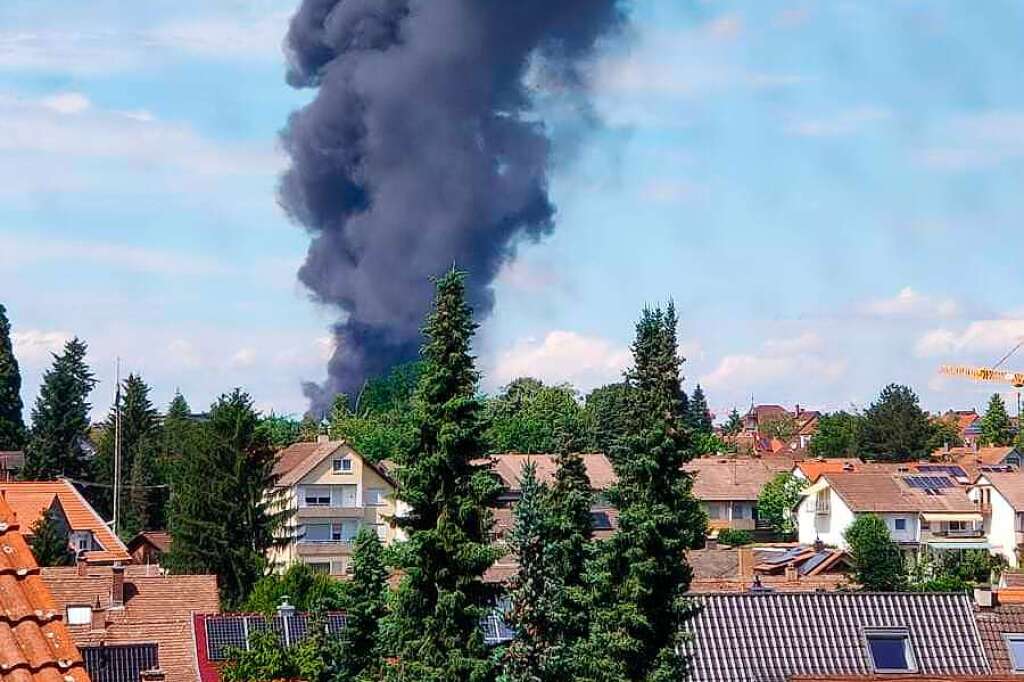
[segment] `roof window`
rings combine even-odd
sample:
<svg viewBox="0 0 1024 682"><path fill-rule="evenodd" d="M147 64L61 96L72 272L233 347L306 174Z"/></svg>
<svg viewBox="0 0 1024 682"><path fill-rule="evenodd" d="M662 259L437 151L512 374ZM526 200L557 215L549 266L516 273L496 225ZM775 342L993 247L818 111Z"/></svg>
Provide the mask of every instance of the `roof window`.
<svg viewBox="0 0 1024 682"><path fill-rule="evenodd" d="M916 663L913 653L908 632L904 630L874 630L865 632L868 651L871 657L874 673L908 673L917 671Z"/></svg>
<svg viewBox="0 0 1024 682"><path fill-rule="evenodd" d="M1024 672L1024 633L1008 633L1004 635L1006 646L1010 656L1013 672Z"/></svg>

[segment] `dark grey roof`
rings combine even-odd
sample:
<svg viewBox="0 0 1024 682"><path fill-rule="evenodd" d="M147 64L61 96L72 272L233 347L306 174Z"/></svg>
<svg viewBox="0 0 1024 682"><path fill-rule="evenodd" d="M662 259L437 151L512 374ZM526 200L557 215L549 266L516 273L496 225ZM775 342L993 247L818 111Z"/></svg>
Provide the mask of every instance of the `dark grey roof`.
<svg viewBox="0 0 1024 682"><path fill-rule="evenodd" d="M693 682L784 682L792 675L826 674L831 675L859 675L872 673L871 660L866 648L865 628L906 628L920 673L930 674L988 674L990 670L974 618L972 602L966 594L817 592L813 593L722 593L693 595L703 608L687 626L693 636L686 646L693 657L691 662Z"/></svg>

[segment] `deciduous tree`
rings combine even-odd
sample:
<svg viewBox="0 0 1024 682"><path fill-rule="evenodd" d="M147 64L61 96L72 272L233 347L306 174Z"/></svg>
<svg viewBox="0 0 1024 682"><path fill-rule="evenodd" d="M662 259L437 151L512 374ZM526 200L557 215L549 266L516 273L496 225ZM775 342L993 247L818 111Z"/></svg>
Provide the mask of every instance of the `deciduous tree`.
<svg viewBox="0 0 1024 682"><path fill-rule="evenodd" d="M334 663L338 679L345 682L363 679L379 680L383 665L383 643L381 639L381 624L387 612L388 586L388 572L384 562L383 547L376 533L364 527L356 537L353 556L353 577L347 588L344 603L347 616L347 625L343 632Z"/></svg>
<svg viewBox="0 0 1024 682"><path fill-rule="evenodd" d="M858 414L844 411L838 411L830 414L823 414L819 419L817 431L812 437L808 446L810 451L815 457L832 458L854 458L860 455L860 435L864 417Z"/></svg>
<svg viewBox="0 0 1024 682"><path fill-rule="evenodd" d="M72 565L75 560L75 556L69 545L69 540L67 532L58 519L54 510L48 509L35 523L31 529L31 550L39 566L65 566Z"/></svg>
<svg viewBox="0 0 1024 682"><path fill-rule="evenodd" d="M803 482L788 472L783 472L778 474L765 485L760 492L757 503L758 519L768 523L777 534L789 536L794 532L795 526L792 511L799 499L799 495L804 486Z"/></svg>
<svg viewBox="0 0 1024 682"><path fill-rule="evenodd" d="M844 538L849 547L849 551L854 568L854 577L865 591L897 591L905 588L907 581L907 574L902 552L894 541L884 520L879 516L872 514L865 514L857 517L844 533Z"/></svg>
<svg viewBox="0 0 1024 682"><path fill-rule="evenodd" d="M584 407L584 420L587 433L587 448L605 454L609 453L625 432L627 417L627 398L630 387L624 382L605 385L595 389L587 395Z"/></svg>
<svg viewBox="0 0 1024 682"><path fill-rule="evenodd" d="M579 443L583 432L583 411L577 399L576 391L569 385L547 386L534 378L520 378L512 382L498 395L486 401L485 418L488 426L484 436L489 452L555 453L562 449L562 441L567 438Z"/></svg>

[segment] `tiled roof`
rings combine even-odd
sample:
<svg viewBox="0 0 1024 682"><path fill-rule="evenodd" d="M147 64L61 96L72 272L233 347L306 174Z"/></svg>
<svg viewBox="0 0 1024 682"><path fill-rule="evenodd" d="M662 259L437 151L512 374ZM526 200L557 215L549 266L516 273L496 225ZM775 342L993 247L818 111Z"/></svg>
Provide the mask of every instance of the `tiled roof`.
<svg viewBox="0 0 1024 682"><path fill-rule="evenodd" d="M819 477L825 473L840 473L844 471L858 471L863 462L856 458L831 458L829 459L822 459L804 460L795 462L795 467L799 469L807 478L812 483L816 482Z"/></svg>
<svg viewBox="0 0 1024 682"><path fill-rule="evenodd" d="M218 613L219 605L216 575L164 575L156 566L127 566L124 570L124 606L111 609L112 568L108 567L89 567L85 575L80 575L77 567L43 568L42 577L60 608L70 605L99 605L105 627L96 630L90 625L72 625L68 627L80 647L121 644L155 643L158 647L158 660L168 682L195 682L197 675L191 616L193 612Z"/></svg>
<svg viewBox="0 0 1024 682"><path fill-rule="evenodd" d="M37 482L12 482L0 483L0 492L13 510L20 524L27 530L48 510L55 494L57 496L71 529L77 531L90 531L102 550L85 553L85 559L92 563L131 562L131 556L123 543L113 533L100 517L69 481L62 479L57 481Z"/></svg>
<svg viewBox="0 0 1024 682"><path fill-rule="evenodd" d="M933 459L963 464L987 464L991 465L1000 464L1006 456L1014 450L1014 446L991 446L975 448L968 446L945 449L941 448L932 453Z"/></svg>
<svg viewBox="0 0 1024 682"><path fill-rule="evenodd" d="M165 553L169 551L172 539L170 533L165 531L144 531L137 534L128 544L129 550L134 551L141 543L147 543L151 545L159 551Z"/></svg>
<svg viewBox="0 0 1024 682"><path fill-rule="evenodd" d="M67 628L62 621L63 615L40 576L38 567L21 533L18 520L10 506L0 497L0 602L0 682L89 682L89 677L85 670L82 658Z"/></svg>
<svg viewBox="0 0 1024 682"><path fill-rule="evenodd" d="M536 464L538 479L544 483L553 483L557 467L557 456L552 454L503 453L490 456L493 462L492 467L506 489L513 491L519 491L522 468L528 460ZM593 490L604 490L610 488L617 480L610 462L603 453L583 453L582 455Z"/></svg>
<svg viewBox="0 0 1024 682"><path fill-rule="evenodd" d="M693 487L693 497L703 501L728 501L733 500L748 501L757 500L762 487L778 474L792 470L793 460L779 457L727 459L707 457L693 460L686 465L686 469L694 474Z"/></svg>
<svg viewBox="0 0 1024 682"><path fill-rule="evenodd" d="M906 628L919 670L922 674L983 675L990 671L973 616L971 600L964 594L918 593L772 592L735 594L699 594L694 597L702 608L686 627L692 636L685 646L692 655L690 679L696 682L783 682L796 675L830 676L834 675L863 676L873 672L865 641L865 628Z"/></svg>
<svg viewBox="0 0 1024 682"><path fill-rule="evenodd" d="M958 485L941 490L939 494L929 495L922 489L911 487L903 482L903 474L870 471L860 472L827 473L822 476L853 512L919 512L950 513L973 513L978 511L977 506L968 498L964 489Z"/></svg>
<svg viewBox="0 0 1024 682"><path fill-rule="evenodd" d="M277 487L288 487L296 484L317 465L346 445L345 441L308 442L294 443L278 453L273 473L278 477ZM374 470L383 478L394 486L393 477L389 474L386 468L378 465L363 457L349 447L353 455L360 457L364 464Z"/></svg>
<svg viewBox="0 0 1024 682"><path fill-rule="evenodd" d="M1002 472L986 471L979 474L990 481L995 490L999 492L1016 511L1024 513L1024 472L1015 471L1011 472Z"/></svg>
<svg viewBox="0 0 1024 682"><path fill-rule="evenodd" d="M1002 604L991 608L981 609L976 610L976 622L990 662L994 672L1012 672L1012 665L1003 635L1012 633L1019 634L1024 634L1024 604L1012 604L1006 605Z"/></svg>

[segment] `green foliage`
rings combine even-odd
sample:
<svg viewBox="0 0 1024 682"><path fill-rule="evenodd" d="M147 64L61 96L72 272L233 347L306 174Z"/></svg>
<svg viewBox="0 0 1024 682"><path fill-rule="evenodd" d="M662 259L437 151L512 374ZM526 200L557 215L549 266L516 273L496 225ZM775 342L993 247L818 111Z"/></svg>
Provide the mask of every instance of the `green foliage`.
<svg viewBox="0 0 1024 682"><path fill-rule="evenodd" d="M236 388L232 393L223 395L213 404L208 419L187 443L178 467L168 527L175 540L163 561L166 567L178 573L210 572L218 575L222 598L227 607L235 607L243 602L255 584L264 575L266 550L288 540L282 532L289 513L276 508L264 494L273 488L275 452L258 432L259 419L249 395Z"/></svg>
<svg viewBox="0 0 1024 682"><path fill-rule="evenodd" d="M692 615L694 606L685 596L692 574L683 552L702 543L707 519L691 492L692 480L682 467L692 456L685 412L682 408L676 313L671 303L666 310L645 309L637 326L633 345L634 367L626 373L628 391L626 432L610 453L619 480L608 493L609 501L619 509L619 532L598 545L598 555L588 570L595 602L590 635L583 651L576 658L582 678L614 680L679 680L687 674L687 661L681 650L683 623Z"/></svg>
<svg viewBox="0 0 1024 682"><path fill-rule="evenodd" d="M587 434L586 439L588 448L603 453L609 453L626 432L628 394L630 389L626 382L605 385L595 389L587 395L584 407L584 422Z"/></svg>
<svg viewBox="0 0 1024 682"><path fill-rule="evenodd" d="M505 652L502 682L530 682L553 679L546 667L553 645L551 638L552 603L554 574L551 555L547 547L549 519L546 514L544 500L548 490L537 480L535 463L529 461L521 470L521 497L514 510L514 523L508 542L508 549L518 560L519 570L509 584L509 595L511 607L506 615L508 622L517 634Z"/></svg>
<svg viewBox="0 0 1024 682"><path fill-rule="evenodd" d="M11 450L20 450L25 446L26 432L22 414L23 404L20 392L22 383L18 361L14 355L11 339L11 329L4 305L0 303L0 451Z"/></svg>
<svg viewBox="0 0 1024 682"><path fill-rule="evenodd" d="M736 447L725 442L717 435L713 433L694 433L692 437L693 441L692 449L695 456L715 455L719 453L730 452Z"/></svg>
<svg viewBox="0 0 1024 682"><path fill-rule="evenodd" d="M263 613L269 615L275 612L285 599L298 610L304 612L340 610L344 608L347 584L325 573L316 571L308 564L296 563L291 565L281 574L274 573L263 577L256 583L242 606L242 611Z"/></svg>
<svg viewBox="0 0 1024 682"><path fill-rule="evenodd" d="M140 486L155 486L165 482L158 461L162 439L159 415L149 399L150 388L138 375L130 374L119 389L100 436L96 456L92 463L92 479L102 485L86 489L90 503L105 517L113 517L114 458L117 410L120 402L121 420L121 484L123 492L119 533L122 537L130 538L140 530L163 527L163 498L158 489L147 489Z"/></svg>
<svg viewBox="0 0 1024 682"><path fill-rule="evenodd" d="M67 530L60 521L54 509L50 509L35 522L31 529L31 539L30 548L39 566L66 566L73 565L75 561L75 556L69 545Z"/></svg>
<svg viewBox="0 0 1024 682"><path fill-rule="evenodd" d="M931 420L932 432L927 447L928 453L934 453L948 447L958 447L963 445L963 441L960 435L960 430L955 418L950 419L944 418Z"/></svg>
<svg viewBox="0 0 1024 682"><path fill-rule="evenodd" d="M812 456L827 458L857 458L860 453L860 436L864 418L860 414L843 411L839 411L829 414L823 414L819 419L817 431L812 437L808 446Z"/></svg>
<svg viewBox="0 0 1024 682"><path fill-rule="evenodd" d="M271 413L260 418L259 424L260 436L264 439L276 450L281 450L301 440L301 423L292 417Z"/></svg>
<svg viewBox="0 0 1024 682"><path fill-rule="evenodd" d="M751 532L747 530L724 528L719 531L717 539L720 544L736 547L740 546L749 545L753 540Z"/></svg>
<svg viewBox="0 0 1024 682"><path fill-rule="evenodd" d="M712 416L708 407L705 395L701 386L697 384L692 395L689 400L688 409L688 418L689 424L695 435L704 436L709 436L713 434L713 425Z"/></svg>
<svg viewBox="0 0 1024 682"><path fill-rule="evenodd" d="M570 385L546 386L540 381L530 378L519 378L509 384L502 393L486 401L485 420L488 426L484 436L489 452L553 453L561 451L564 439L568 438L576 442L581 441L584 431L583 410L577 399L577 393Z"/></svg>
<svg viewBox="0 0 1024 682"><path fill-rule="evenodd" d="M990 584L1008 565L1003 555L991 554L985 550L946 550L921 553L911 565L909 578L912 590L938 592L967 591L980 584Z"/></svg>
<svg viewBox="0 0 1024 682"><path fill-rule="evenodd" d="M865 411L860 440L862 457L869 460L888 461L907 461L921 458L929 454L928 445L933 430L927 416L920 408L917 395L909 387L892 384L882 390L878 400Z"/></svg>
<svg viewBox="0 0 1024 682"><path fill-rule="evenodd" d="M792 511L799 499L800 493L804 486L803 482L788 472L783 472L778 474L763 487L758 498L757 507L759 519L768 522L774 531L780 535L789 536L795 532L795 524Z"/></svg>
<svg viewBox="0 0 1024 682"><path fill-rule="evenodd" d="M388 585L388 572L384 562L383 547L377 535L365 526L356 537L353 556L353 576L345 597L344 605L347 616L347 626L344 631L334 665L339 681L355 680L365 677L380 679L383 645L381 638L381 623L387 613Z"/></svg>
<svg viewBox="0 0 1024 682"><path fill-rule="evenodd" d="M339 394L335 398L328 420L327 432L332 439L345 441L364 457L373 462L394 458L397 453L407 451L415 441L415 427L409 409L398 409L371 413L367 412L357 416L350 410L348 397L344 394Z"/></svg>
<svg viewBox="0 0 1024 682"><path fill-rule="evenodd" d="M873 514L865 514L857 517L844 533L844 538L849 547L849 551L854 568L854 579L867 591L897 591L905 588L907 581L907 573L901 550L893 540L884 520Z"/></svg>
<svg viewBox="0 0 1024 682"><path fill-rule="evenodd" d="M981 440L985 445L998 446L1005 446L1013 444L1015 435L1011 420L1002 397L998 394L993 394L991 398L987 409L980 423L982 433Z"/></svg>
<svg viewBox="0 0 1024 682"><path fill-rule="evenodd" d="M322 420L311 414L306 413L299 425L299 442L312 442L317 440L317 437L325 432L325 426Z"/></svg>
<svg viewBox="0 0 1024 682"><path fill-rule="evenodd" d="M789 414L779 414L779 415L768 417L759 423L758 430L761 435L787 442L795 436L797 432L797 424L794 417Z"/></svg>
<svg viewBox="0 0 1024 682"><path fill-rule="evenodd" d="M32 412L32 429L22 476L25 480L51 480L61 476L80 478L87 472L88 464L83 446L88 433L90 404L87 398L96 382L85 360L88 345L76 338L66 342L62 353L54 356L53 366L44 375L40 392Z"/></svg>
<svg viewBox="0 0 1024 682"><path fill-rule="evenodd" d="M254 630L249 636L249 649L238 649L230 652L228 661L221 672L222 678L227 682L269 682L273 680L298 679L299 676L292 649L281 646L276 633L272 628Z"/></svg>
<svg viewBox="0 0 1024 682"><path fill-rule="evenodd" d="M436 280L436 296L424 329L423 369L413 402L416 436L414 446L398 456L395 474L410 512L395 519L409 538L394 551L395 564L404 574L386 622L386 639L399 662L385 672L388 680L426 682L457 680L483 682L494 678L495 663L483 641L478 622L494 599L494 588L482 582L482 574L499 556L488 540L492 521L489 510L500 489L485 465L476 463L483 454L481 404L477 397L478 376L469 347L476 327L465 296L465 274L454 271Z"/></svg>
<svg viewBox="0 0 1024 682"><path fill-rule="evenodd" d="M423 362L414 361L393 366L385 375L369 380L358 397L357 411L361 414L370 415L383 415L408 411L411 407L414 394L423 370Z"/></svg>
<svg viewBox="0 0 1024 682"><path fill-rule="evenodd" d="M733 408L728 417L725 425L724 425L722 430L725 435L730 436L736 436L742 431L743 425L742 419L737 409Z"/></svg>

